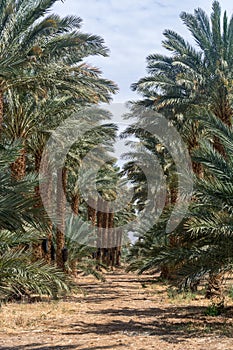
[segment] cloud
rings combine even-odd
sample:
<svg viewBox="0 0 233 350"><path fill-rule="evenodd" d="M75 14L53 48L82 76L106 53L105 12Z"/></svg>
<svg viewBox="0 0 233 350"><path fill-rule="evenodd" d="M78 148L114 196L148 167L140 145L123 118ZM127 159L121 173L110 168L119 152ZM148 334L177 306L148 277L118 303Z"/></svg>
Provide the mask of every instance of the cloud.
<svg viewBox="0 0 233 350"><path fill-rule="evenodd" d="M80 16L83 20L83 31L100 35L105 39L105 43L110 49L111 53L109 58L98 58L92 57L87 60L100 67L106 77L115 81L120 86L120 94L113 99L119 102L123 102L129 99L136 98L136 94L130 90L130 85L146 74L146 58L149 54L157 52L164 52L161 43L164 29L170 28L178 32L189 39L190 37L179 16L182 11L192 12L195 8L200 7L210 14L212 1L206 0L175 1L173 0L121 0L66 0L63 4L59 0L54 7L54 11L62 15L73 14ZM233 6L229 0L222 0L221 5L223 9L227 9L228 13L233 13Z"/></svg>

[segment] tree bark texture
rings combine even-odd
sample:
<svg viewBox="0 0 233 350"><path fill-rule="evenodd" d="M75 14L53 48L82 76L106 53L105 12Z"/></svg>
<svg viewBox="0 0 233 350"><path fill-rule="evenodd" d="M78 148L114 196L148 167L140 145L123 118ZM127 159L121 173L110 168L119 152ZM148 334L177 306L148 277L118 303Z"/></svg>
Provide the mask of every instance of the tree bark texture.
<svg viewBox="0 0 233 350"><path fill-rule="evenodd" d="M11 171L12 177L16 180L20 180L24 178L26 174L26 151L24 147L20 152L20 156L16 159L14 163L12 163L10 167L11 167Z"/></svg>
<svg viewBox="0 0 233 350"><path fill-rule="evenodd" d="M64 264L62 251L64 247L65 243L65 216L66 198L66 194L65 196L66 190L67 172L66 168L59 168L57 171L57 223L58 221L56 236L56 262L58 267L62 269L64 269ZM60 184L62 183L62 189L60 185Z"/></svg>

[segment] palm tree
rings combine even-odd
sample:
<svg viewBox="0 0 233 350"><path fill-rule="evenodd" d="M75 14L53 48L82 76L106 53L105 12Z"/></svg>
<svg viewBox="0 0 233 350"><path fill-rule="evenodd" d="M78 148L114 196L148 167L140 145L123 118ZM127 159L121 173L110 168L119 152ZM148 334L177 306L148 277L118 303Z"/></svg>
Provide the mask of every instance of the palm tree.
<svg viewBox="0 0 233 350"><path fill-rule="evenodd" d="M11 172L13 177L18 180L23 179L26 175L26 165L30 165L26 161L30 156L34 156L35 165L31 168L38 174L40 166L40 162L43 151L43 148L47 138L43 133L43 129L52 125L51 119L55 126L64 114L59 111L63 108L64 110L68 109L67 104L67 97L63 98L54 97L50 96L50 99L45 99L38 104L32 96L24 93L18 93L14 88L14 91L10 90L7 93L7 99L8 103L5 109L5 126L3 135L5 142L10 142L21 141L21 147L20 155L11 165ZM35 259L39 259L43 256L43 251L40 243L34 243L34 253ZM38 183L35 187L35 196L38 202L41 202ZM51 232L48 231L48 245L51 246ZM44 254L47 261L51 261L49 252ZM48 197L51 189L51 184L46 190ZM50 231L51 231L51 223L50 225Z"/></svg>
<svg viewBox="0 0 233 350"><path fill-rule="evenodd" d="M10 146L6 146L0 145L0 153L1 157L0 166L1 171L0 176L1 185L0 190L1 199L0 202L0 229L17 231L18 230L23 231L25 224L33 224L34 228L37 229L44 228L46 224L46 219L43 209L37 206L38 203L34 196L34 189L38 181L34 175L29 175L22 180L18 182L11 178L9 170L9 165L18 155L20 151L20 145L16 145ZM24 196L26 192L28 196Z"/></svg>
<svg viewBox="0 0 233 350"><path fill-rule="evenodd" d="M33 242L37 242L40 236L33 231L26 231L22 236L22 232L13 232L2 230L0 230L0 237L1 241L0 246L0 298L1 302L14 298L21 298L25 296L30 297L30 294L48 295L55 297L61 292L68 292L71 290L72 284L68 277L54 267L46 264L42 260L34 262L31 261L32 257L29 250L27 248Z"/></svg>
<svg viewBox="0 0 233 350"><path fill-rule="evenodd" d="M177 179L175 179L175 164L171 154L169 152L159 139L147 132L144 128L149 128L150 126L145 119L143 121L141 125L140 117L138 117L138 121L135 122L128 127L126 129L121 135L122 138L127 138L132 136L136 137L136 141L128 141L128 145L130 146L131 150L123 155L123 158L128 161L123 166L122 174L127 176L128 179L134 187L134 193L133 202L137 202L136 207L139 212L143 210L148 196L147 181L146 176L143 171L137 163L140 163L140 159L145 159L145 151L152 157L156 157L159 162L164 174L166 177L167 188L166 205L170 202L175 203L175 198L177 194Z"/></svg>
<svg viewBox="0 0 233 350"><path fill-rule="evenodd" d="M171 30L164 30L165 39L162 45L170 52L171 56L165 56L157 54L153 54L147 57L149 76L141 79L137 83L132 85L133 89L140 93L144 96L143 104L147 106L153 106L159 111L163 113L166 111L168 117L179 127L187 129L183 134L183 136L187 135L187 130L190 130L187 139L190 151L198 146L198 137L194 134L199 131L198 123L190 120L190 116L200 114L206 109L212 112L227 125L231 125L232 109L231 105L232 95L232 80L233 62L231 52L233 45L233 17L228 21L226 11L224 14L222 23L221 10L219 2L213 1L213 11L209 20L207 15L200 7L191 14L185 12L181 13L181 19L188 29L195 41L195 47L193 46L177 33ZM216 149L223 153L222 148L217 139L215 141Z"/></svg>
<svg viewBox="0 0 233 350"><path fill-rule="evenodd" d="M8 93L11 102L7 107L8 115L7 113L6 124L7 126L4 133L6 140L16 140L20 139L23 144L23 148L20 156L11 166L13 176L17 179L24 178L26 169L26 155L30 149L35 159L35 171L39 172L41 158L43 153L43 149L49 136L48 130L45 134L46 130L55 128L62 120L66 118L69 113L79 110L79 115L83 122L88 119L90 123L94 123L94 118L99 121L110 117L107 113L99 109L94 111L88 116L88 112L84 112L81 118L80 106L76 104L76 99L72 98L55 96L36 104L33 98L29 98L25 102L25 95L15 95ZM115 136L115 125L109 124L102 127L98 126L95 131L89 134L78 146L78 155L74 157L76 162L79 157L100 141L105 139L106 147L110 142L111 138ZM63 223L63 228L60 233L58 231L58 240L62 241L56 246L61 247L60 254L56 254L58 260L60 255L59 266L63 266L62 259L62 248L64 245L64 230L65 224L63 216L61 215L64 211L65 198L59 198L63 194L58 190L57 206L57 215ZM48 196L47 205L49 201L49 194L52 189L47 180L47 188L42 192ZM65 168L57 170L63 174L63 183L66 183ZM38 257L42 256L42 251L39 252L39 245L35 250ZM36 196L40 199L39 188L37 185L36 190ZM51 231L48 235L49 246L51 244ZM69 158L75 153L71 150ZM45 170L48 176L50 172ZM47 260L49 260L49 254L47 254ZM69 130L72 127L68 126Z"/></svg>
<svg viewBox="0 0 233 350"><path fill-rule="evenodd" d="M37 182L35 176L28 176L21 180L17 181L12 178L9 169L9 164L13 162L18 155L20 151L19 145L8 147L0 146L0 152L1 156L0 167L1 170L0 175L0 275L0 297L1 301L31 293L55 295L61 291L69 291L71 286L70 282L65 275L53 267L48 266L42 261L33 263L31 253L31 245L38 242L41 244L47 225L47 220L43 208L38 207L34 194L34 189Z"/></svg>
<svg viewBox="0 0 233 350"><path fill-rule="evenodd" d="M204 178L200 178L196 177L195 196L195 200L192 204L189 212L176 231L166 236L164 234L167 218L170 214L169 211L163 215L153 231L143 235L143 240L138 242L133 248L131 252L131 260L130 269L142 272L155 269L164 264L171 266L176 270L176 277L174 282L179 284L184 287L189 287L204 277L209 277L209 285L207 291L207 297L213 298L213 302L219 307L223 306L224 296L221 284L215 282L218 275L218 281L222 282L225 272L232 270L232 251L233 239L232 222L231 218L232 214L232 181L233 173L232 154L233 150L232 145L232 140L233 134L232 127L228 127L213 114L209 114L199 118L199 122L203 123L209 131L209 135L202 141L199 149L195 151L194 156L195 161L201 163L205 174ZM225 150L225 157L216 151L213 145L213 135L218 137ZM178 237L178 244L174 245L169 244L171 235Z"/></svg>
<svg viewBox="0 0 233 350"><path fill-rule="evenodd" d="M90 225L82 220L79 216L72 215L66 219L66 225L65 246L68 251L68 255L67 260L65 263L66 269L75 275L79 272L86 274L91 274L98 279L104 280L103 276L97 271L96 267L98 266L96 260L93 260L92 256L95 251L95 247L90 246L90 241L94 241L96 233L94 228L90 231Z"/></svg>
<svg viewBox="0 0 233 350"><path fill-rule="evenodd" d="M153 54L147 57L149 75L131 86L142 95L144 99L133 105L133 114L136 107L142 106L146 109L152 109L160 112L168 118L177 127L191 152L199 147L199 140L208 132L204 124L193 118L193 116L205 115L206 111L211 112L224 123L229 126L232 124L232 78L233 64L231 50L233 43L233 16L229 21L225 12L222 20L220 3L214 0L210 19L202 9L196 9L193 14L182 12L180 17L195 41L195 46L191 44L173 30L165 30L163 46L169 51L170 55ZM217 136L213 136L214 148L224 156L225 151ZM193 161L193 170L199 177L203 176L202 164Z"/></svg>
<svg viewBox="0 0 233 350"><path fill-rule="evenodd" d="M65 99L69 100L69 104L77 104L105 102L110 101L110 94L116 91L114 83L100 77L101 72L96 68L84 63L83 59L90 55L107 55L108 49L104 47L102 39L94 35L84 34L80 32L81 19L73 16L69 16L62 19L55 15L44 16L55 1L41 1L32 4L30 1L21 2L7 1L2 2L0 23L2 23L0 38L1 51L0 60L1 71L0 82L0 123L2 129L3 109L3 104L5 100L4 115L4 131L14 139L19 137L22 141L22 151L20 156L12 166L12 173L15 178L22 178L25 174L25 159L26 155L25 146L25 139L30 136L42 120L47 117L48 107L55 98ZM43 112L43 118L41 118L41 104ZM46 106L45 100L49 100Z"/></svg>
<svg viewBox="0 0 233 350"><path fill-rule="evenodd" d="M52 218L56 212L58 227L57 233L56 256L57 263L59 267L64 268L64 264L62 252L65 244L65 227L66 205L66 195L69 200L73 202L74 196L78 194L79 189L76 184L80 171L80 166L82 159L90 151L101 144L101 148L93 161L101 163L101 155L108 150L112 150L112 145L115 138L117 128L114 124L108 123L100 125L106 120L110 118L109 114L102 110L97 108L89 109L85 108L79 109L77 115L71 120L65 120L61 126L57 131L51 132L51 140L54 140L50 146L50 150L54 148L55 152L54 159L47 160L51 164L52 168L49 172L57 171L57 188L52 190L52 194L58 196L50 199L51 202L57 203L57 207L51 209ZM66 142L70 142L71 147L63 164L60 160L63 153L66 146ZM80 138L77 142L78 134L82 129L86 129L85 137ZM44 197L47 188L45 183L41 189ZM85 186L88 182L85 176ZM49 175L46 170L45 175ZM55 157L58 161L56 163Z"/></svg>
<svg viewBox="0 0 233 350"><path fill-rule="evenodd" d="M100 100L105 102L109 100L110 94L116 90L116 86L111 82L99 77L100 71L95 68L83 63L82 59L89 55L101 55L106 56L108 52L106 48L103 44L103 40L95 35L84 34L79 31L81 23L80 17L70 16L62 18L56 15L52 14L45 16L57 0L53 0L32 2L28 0L22 1L7 0L1 2L0 9L0 44L1 48L0 61L0 122L1 128L4 112L4 101L3 97L9 88L17 87L27 92L36 92L39 99L46 97L49 89L69 93L76 96L79 101L84 101L98 103Z"/></svg>

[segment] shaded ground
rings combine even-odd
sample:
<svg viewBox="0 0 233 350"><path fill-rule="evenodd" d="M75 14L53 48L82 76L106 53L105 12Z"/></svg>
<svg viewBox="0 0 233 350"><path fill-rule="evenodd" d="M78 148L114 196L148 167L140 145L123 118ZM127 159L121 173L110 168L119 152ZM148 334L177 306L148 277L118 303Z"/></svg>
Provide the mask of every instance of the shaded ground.
<svg viewBox="0 0 233 350"><path fill-rule="evenodd" d="M167 350L168 349L191 350L195 349L208 350L218 349L227 350L233 350L233 330L232 307L222 316L216 317L204 316L204 310L208 302L204 300L202 296L189 295L185 300L180 297L174 299L168 298L164 285L149 283L150 276L136 277L131 274L125 274L120 271L107 274L107 282L97 282L91 278L82 279L79 284L85 289L83 293L63 301L41 302L30 304L8 304L0 309L0 350L7 350L61 350L78 349L83 350L132 349L136 350L153 349Z"/></svg>

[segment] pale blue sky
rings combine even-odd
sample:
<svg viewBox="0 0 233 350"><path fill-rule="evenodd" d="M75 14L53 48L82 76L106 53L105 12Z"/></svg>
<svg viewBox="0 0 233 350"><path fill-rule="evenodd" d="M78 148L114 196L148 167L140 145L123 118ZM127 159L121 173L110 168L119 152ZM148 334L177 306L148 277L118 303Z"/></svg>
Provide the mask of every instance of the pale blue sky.
<svg viewBox="0 0 233 350"><path fill-rule="evenodd" d="M179 18L181 11L193 12L194 8L201 7L209 14L211 9L212 1L208 0L105 0L64 0L64 2L58 1L54 7L54 12L62 15L75 14L83 19L83 24L82 31L99 35L104 38L106 45L110 50L110 58L98 58L92 57L88 58L88 62L98 66L103 72L104 77L111 79L117 83L120 89L119 94L114 97L114 102L125 102L130 99L136 99L138 95L130 90L130 85L135 82L140 78L146 75L146 58L149 54L157 52L164 52L161 43L163 38L162 34L164 29L172 29L189 38L188 32ZM223 10L227 10L229 17L233 12L233 2L230 0L222 0L220 3Z"/></svg>

